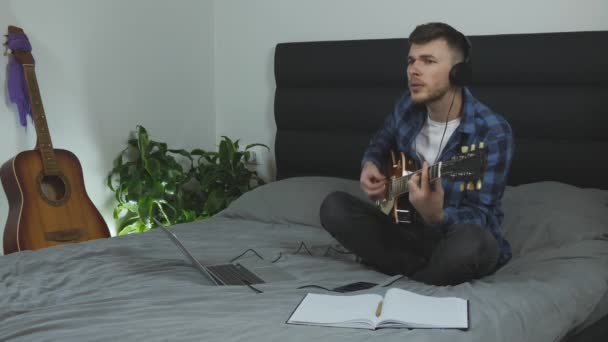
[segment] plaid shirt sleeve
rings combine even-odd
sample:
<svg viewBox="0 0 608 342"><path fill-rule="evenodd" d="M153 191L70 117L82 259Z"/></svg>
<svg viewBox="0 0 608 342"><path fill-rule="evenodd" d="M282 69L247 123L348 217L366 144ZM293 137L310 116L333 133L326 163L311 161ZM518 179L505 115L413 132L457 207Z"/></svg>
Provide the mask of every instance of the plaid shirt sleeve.
<svg viewBox="0 0 608 342"><path fill-rule="evenodd" d="M407 91L396 103L393 112L385 120L383 125L370 140L370 142L364 153L361 164L362 168L367 161L371 161L377 166L379 170L383 170L384 163L388 160L390 150L395 149L397 139L407 134L411 134L410 127L404 125L403 113L411 104L411 100Z"/></svg>
<svg viewBox="0 0 608 342"><path fill-rule="evenodd" d="M512 159L514 147L514 143L511 128L505 120L493 117L485 133L479 135L479 140L484 142L487 155L487 162L482 179L482 188L478 191L467 191L461 201L447 199L444 211L444 218L440 226L446 228L456 223L465 223L476 224L490 229L494 236L502 236L498 230L502 222L504 215L501 209L501 200L506 186L508 172ZM462 196L459 190L452 189L451 196Z"/></svg>
<svg viewBox="0 0 608 342"><path fill-rule="evenodd" d="M379 170L383 170L383 163L387 160L389 151L395 146L395 138L397 129L396 125L395 114L388 116L385 120L384 124L381 129L377 131L370 141L368 146L364 153L361 166L363 166L368 161L374 163Z"/></svg>

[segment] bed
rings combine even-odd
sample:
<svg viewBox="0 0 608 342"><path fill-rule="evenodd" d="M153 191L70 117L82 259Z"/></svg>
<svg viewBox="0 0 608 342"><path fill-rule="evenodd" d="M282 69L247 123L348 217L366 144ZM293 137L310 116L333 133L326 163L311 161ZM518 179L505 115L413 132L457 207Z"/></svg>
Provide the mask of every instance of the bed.
<svg viewBox="0 0 608 342"><path fill-rule="evenodd" d="M516 150L509 185L503 199L505 235L513 247L513 260L490 277L455 286L439 287L425 285L402 277L391 285L425 295L462 297L469 300L471 325L467 331L435 329L381 329L376 331L289 325L284 323L306 292L328 293L320 288L298 288L309 285L331 288L355 281L384 282L389 277L363 266L321 228L318 215L320 202L330 191L345 191L365 199L358 185L359 159L371 133L378 127L404 89L406 41L401 39L282 43L275 48L276 93L275 98L277 180L247 193L213 218L170 228L203 264L214 264L240 258L262 258L294 276L293 280L256 285L261 294L245 286L214 286L183 258L174 244L159 229L145 233L0 256L0 340L48 341L121 340L176 341L362 341L374 338L390 341L599 341L608 338L608 212L608 167L600 161L607 146L608 115L604 104L608 86L608 48L600 43L608 39L608 31L480 36L472 36L474 75L473 93L510 121L516 136ZM379 287L365 291L383 293L387 288Z"/></svg>

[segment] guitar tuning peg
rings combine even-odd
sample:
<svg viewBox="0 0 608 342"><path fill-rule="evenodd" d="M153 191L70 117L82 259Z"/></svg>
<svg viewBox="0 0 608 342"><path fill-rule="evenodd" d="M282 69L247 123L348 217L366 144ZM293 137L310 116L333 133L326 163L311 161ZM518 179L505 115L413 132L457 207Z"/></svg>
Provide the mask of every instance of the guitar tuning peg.
<svg viewBox="0 0 608 342"><path fill-rule="evenodd" d="M466 187L468 191L469 190L474 190L475 188L475 184L471 181L469 182L468 182Z"/></svg>
<svg viewBox="0 0 608 342"><path fill-rule="evenodd" d="M485 146L483 141L479 143L479 149L484 149Z"/></svg>
<svg viewBox="0 0 608 342"><path fill-rule="evenodd" d="M476 188L477 190L481 190L482 186L482 182L481 179L479 179L476 184Z"/></svg>
<svg viewBox="0 0 608 342"><path fill-rule="evenodd" d="M476 145L475 144L471 144L470 151L471 149L471 152L476 150Z"/></svg>
<svg viewBox="0 0 608 342"><path fill-rule="evenodd" d="M460 192L464 192L465 188L465 183L463 182L464 183L460 183Z"/></svg>
<svg viewBox="0 0 608 342"><path fill-rule="evenodd" d="M464 155L465 154L468 152L468 146L461 146L461 151Z"/></svg>

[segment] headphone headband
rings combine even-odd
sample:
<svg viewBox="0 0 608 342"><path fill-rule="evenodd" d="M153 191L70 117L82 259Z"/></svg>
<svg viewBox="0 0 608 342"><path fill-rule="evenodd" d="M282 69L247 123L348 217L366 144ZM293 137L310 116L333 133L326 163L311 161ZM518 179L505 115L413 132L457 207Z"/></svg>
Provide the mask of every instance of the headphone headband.
<svg viewBox="0 0 608 342"><path fill-rule="evenodd" d="M471 61L472 49L472 45L469 39L463 34L459 31L456 31L461 38L465 48L464 51L464 61L456 64L451 68L449 75L449 79L451 83L456 86L466 86L470 84L472 80L472 68Z"/></svg>

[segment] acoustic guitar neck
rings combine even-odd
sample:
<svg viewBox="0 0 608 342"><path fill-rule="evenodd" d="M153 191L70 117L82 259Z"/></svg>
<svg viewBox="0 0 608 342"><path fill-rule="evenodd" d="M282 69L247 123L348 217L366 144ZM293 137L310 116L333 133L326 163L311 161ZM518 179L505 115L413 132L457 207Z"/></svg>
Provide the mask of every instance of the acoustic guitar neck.
<svg viewBox="0 0 608 342"><path fill-rule="evenodd" d="M27 88L29 94L33 120L37 137L36 149L40 151L45 174L50 175L57 175L59 171L48 126L44 109L35 71L35 62L32 53L20 51L13 51L12 53L19 63L22 65ZM9 26L8 33L24 33L22 29L14 26Z"/></svg>

